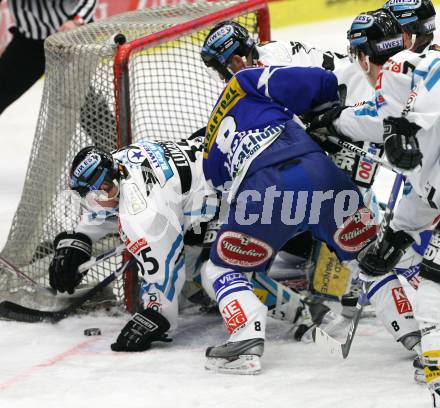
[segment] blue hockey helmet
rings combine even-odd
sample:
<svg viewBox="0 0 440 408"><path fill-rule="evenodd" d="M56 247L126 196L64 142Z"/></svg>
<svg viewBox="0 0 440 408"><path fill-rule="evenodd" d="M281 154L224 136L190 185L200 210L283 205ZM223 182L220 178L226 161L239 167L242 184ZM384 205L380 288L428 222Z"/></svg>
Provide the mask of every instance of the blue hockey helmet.
<svg viewBox="0 0 440 408"><path fill-rule="evenodd" d="M118 177L118 167L110 153L95 146L90 146L83 149L77 154L73 160L70 172L70 188L79 193L81 197L85 197L87 193L93 190L99 190L105 181L111 182Z"/></svg>
<svg viewBox="0 0 440 408"><path fill-rule="evenodd" d="M436 28L435 23L435 18L436 12L431 0L389 0L384 4L384 8L389 9L398 20L405 31L411 34L421 35L422 34L430 34L434 32Z"/></svg>
<svg viewBox="0 0 440 408"><path fill-rule="evenodd" d="M242 57L246 57L251 53L256 52L255 41L251 38L247 29L241 25L233 21L224 21L214 26L208 34L204 42L201 53L202 59L206 66L214 69L227 80L231 79L234 73L229 69L228 65L230 58L234 55L238 55Z"/></svg>
<svg viewBox="0 0 440 408"><path fill-rule="evenodd" d="M367 55L371 62L379 65L383 64L392 56L404 49L403 29L394 15L387 9L378 9L378 10L362 13L356 17L347 33L347 37L349 41L349 54L352 56L358 56L360 51Z"/></svg>

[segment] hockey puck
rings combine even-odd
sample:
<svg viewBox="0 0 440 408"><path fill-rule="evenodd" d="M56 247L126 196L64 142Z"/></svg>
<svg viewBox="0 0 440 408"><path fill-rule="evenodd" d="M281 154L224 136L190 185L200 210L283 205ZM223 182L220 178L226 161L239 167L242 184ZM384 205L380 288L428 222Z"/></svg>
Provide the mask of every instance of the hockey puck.
<svg viewBox="0 0 440 408"><path fill-rule="evenodd" d="M101 335L101 330L98 328L89 328L84 330L84 335L87 336L97 336Z"/></svg>

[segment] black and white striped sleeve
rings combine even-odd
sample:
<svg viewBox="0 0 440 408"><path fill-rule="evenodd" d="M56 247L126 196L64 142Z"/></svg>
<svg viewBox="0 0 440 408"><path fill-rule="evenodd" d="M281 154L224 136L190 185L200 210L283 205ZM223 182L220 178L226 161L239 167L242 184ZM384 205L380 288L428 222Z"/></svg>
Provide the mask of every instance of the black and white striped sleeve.
<svg viewBox="0 0 440 408"><path fill-rule="evenodd" d="M97 0L80 0L74 10L70 17L72 18L79 17L85 21L83 22L89 22L92 18L94 14L97 4Z"/></svg>
<svg viewBox="0 0 440 408"><path fill-rule="evenodd" d="M56 33L63 24L69 20L75 20L77 23L82 24L90 22L94 15L97 4L97 0L8 0L8 4L10 11L14 18L18 31L26 37L34 39L45 39L50 35Z"/></svg>

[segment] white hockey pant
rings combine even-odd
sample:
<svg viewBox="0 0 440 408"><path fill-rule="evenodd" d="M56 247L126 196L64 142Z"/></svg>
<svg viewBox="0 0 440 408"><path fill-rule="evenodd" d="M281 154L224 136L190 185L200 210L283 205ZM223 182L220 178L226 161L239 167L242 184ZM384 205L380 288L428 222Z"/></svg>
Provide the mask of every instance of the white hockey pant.
<svg viewBox="0 0 440 408"><path fill-rule="evenodd" d="M231 270L230 268L226 268L214 265L211 261L208 261L205 268L202 269L202 283L204 288L212 298L216 299L218 306L226 327L230 334L229 342L234 342L256 338L265 338L265 334L267 307L261 303L253 291L252 285L249 281L244 273Z"/></svg>
<svg viewBox="0 0 440 408"><path fill-rule="evenodd" d="M382 322L389 333L393 336L396 341L400 341L404 346L410 350L419 342L420 335L418 325L414 317L412 306L397 276L393 273L388 273L374 281L369 288L367 293L369 301L374 306L377 318Z"/></svg>

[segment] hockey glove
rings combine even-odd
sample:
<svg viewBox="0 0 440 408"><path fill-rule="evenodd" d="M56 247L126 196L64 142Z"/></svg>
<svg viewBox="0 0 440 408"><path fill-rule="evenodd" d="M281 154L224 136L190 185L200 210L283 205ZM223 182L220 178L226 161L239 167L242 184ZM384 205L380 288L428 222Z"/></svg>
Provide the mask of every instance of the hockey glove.
<svg viewBox="0 0 440 408"><path fill-rule="evenodd" d="M152 309L145 309L144 311L135 314L129 322L124 326L115 343L111 345L111 350L118 352L122 351L131 352L136 352L148 350L150 347L152 342L156 341L171 342L173 339L168 338L166 332L171 327L168 321L163 315Z"/></svg>
<svg viewBox="0 0 440 408"><path fill-rule="evenodd" d="M303 300L301 300L293 323L295 328L294 337L296 341L301 341L305 343L309 343L313 341L312 337L312 333L315 327L320 325L327 314L331 309L323 303L323 299L308 297Z"/></svg>
<svg viewBox="0 0 440 408"><path fill-rule="evenodd" d="M336 135L337 133L333 126L333 122L340 116L342 111L347 107L345 106L337 105L322 113L312 118L309 125L307 130L310 132L313 131L319 131L326 130L328 133Z"/></svg>
<svg viewBox="0 0 440 408"><path fill-rule="evenodd" d="M386 155L390 163L397 168L404 170L412 170L421 165L423 156L419 149L419 146L416 134L421 127L409 121L403 117L389 117L383 120L384 132L384 147Z"/></svg>
<svg viewBox="0 0 440 408"><path fill-rule="evenodd" d="M75 288L81 281L84 274L78 272L78 266L91 259L92 243L89 237L81 233L71 233L63 232L58 234L54 241L55 253L54 257L49 267L49 281L52 288L61 292L67 291L70 295L74 292Z"/></svg>
<svg viewBox="0 0 440 408"><path fill-rule="evenodd" d="M403 231L399 231L395 232L392 228L388 226L382 236L379 237L379 242L376 240L367 245L358 255L359 266L362 271L367 275L375 277L384 275L392 270L402 257L405 251L414 241L412 237Z"/></svg>

